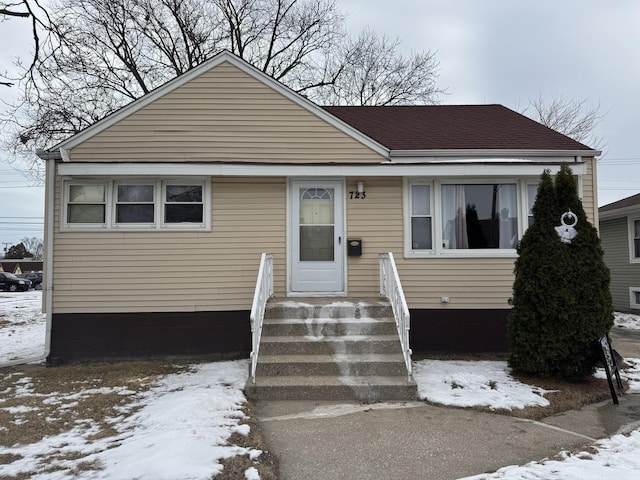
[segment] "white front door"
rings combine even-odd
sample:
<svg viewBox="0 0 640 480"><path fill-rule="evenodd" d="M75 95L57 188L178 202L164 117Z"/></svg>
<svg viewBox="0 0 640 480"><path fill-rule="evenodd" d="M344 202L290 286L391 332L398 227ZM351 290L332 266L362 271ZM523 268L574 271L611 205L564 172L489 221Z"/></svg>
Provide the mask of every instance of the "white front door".
<svg viewBox="0 0 640 480"><path fill-rule="evenodd" d="M344 293L344 240L343 223L344 219L343 184L338 180L292 180L290 191L290 242L291 248L290 269L291 275L290 292L295 293Z"/></svg>

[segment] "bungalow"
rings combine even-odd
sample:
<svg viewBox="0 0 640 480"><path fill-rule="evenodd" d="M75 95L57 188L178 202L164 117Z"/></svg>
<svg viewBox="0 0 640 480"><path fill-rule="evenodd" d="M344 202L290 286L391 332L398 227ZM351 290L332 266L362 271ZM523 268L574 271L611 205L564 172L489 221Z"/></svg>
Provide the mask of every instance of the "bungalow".
<svg viewBox="0 0 640 480"><path fill-rule="evenodd" d="M506 351L506 324L517 243L528 226L539 177L545 168L554 172L567 162L578 177L585 211L597 223L595 159L599 153L500 105L352 107L320 107L226 51L53 147L37 154L46 161L46 303L49 359L65 361L159 355L247 355L251 348L249 316L262 252L271 253L273 290L276 297L379 297L379 253L392 252L411 317L412 351Z"/></svg>
<svg viewBox="0 0 640 480"><path fill-rule="evenodd" d="M7 272L16 274L36 272L37 273L42 272L43 266L43 261L35 261L28 259L21 259L19 260L4 260L0 261L0 272Z"/></svg>
<svg viewBox="0 0 640 480"><path fill-rule="evenodd" d="M640 313L640 193L600 207L599 212L599 225L605 262L611 273L611 282L610 286L614 309L623 312Z"/></svg>

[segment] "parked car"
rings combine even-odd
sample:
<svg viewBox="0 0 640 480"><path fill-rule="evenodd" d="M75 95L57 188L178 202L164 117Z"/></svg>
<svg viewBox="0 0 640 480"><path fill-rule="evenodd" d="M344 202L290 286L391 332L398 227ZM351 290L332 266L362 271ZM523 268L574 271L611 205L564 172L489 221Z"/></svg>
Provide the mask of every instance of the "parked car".
<svg viewBox="0 0 640 480"><path fill-rule="evenodd" d="M0 272L0 289L14 292L19 290L22 291L27 291L31 286L31 281L27 279L20 278L15 275L11 273L4 272Z"/></svg>
<svg viewBox="0 0 640 480"><path fill-rule="evenodd" d="M21 274L15 275L19 278L27 279L31 281L31 287L37 290L41 290L42 288L42 284L43 278L41 273L23 273Z"/></svg>

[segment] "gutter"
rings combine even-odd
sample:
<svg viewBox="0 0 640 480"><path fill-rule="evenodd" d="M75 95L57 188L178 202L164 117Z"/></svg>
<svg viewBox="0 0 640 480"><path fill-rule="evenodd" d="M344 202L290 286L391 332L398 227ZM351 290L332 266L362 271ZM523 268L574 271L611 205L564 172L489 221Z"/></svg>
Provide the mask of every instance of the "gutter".
<svg viewBox="0 0 640 480"><path fill-rule="evenodd" d="M601 155L602 151L592 150L527 150L505 149L436 149L432 150L390 150L389 155L391 159L398 158L402 158L410 160L426 160L431 159L440 161L452 158L465 159L499 158L504 159L527 159L544 157L551 158L556 158L560 161L566 162L568 158L573 157L573 162L578 162L582 161L581 157L596 157Z"/></svg>

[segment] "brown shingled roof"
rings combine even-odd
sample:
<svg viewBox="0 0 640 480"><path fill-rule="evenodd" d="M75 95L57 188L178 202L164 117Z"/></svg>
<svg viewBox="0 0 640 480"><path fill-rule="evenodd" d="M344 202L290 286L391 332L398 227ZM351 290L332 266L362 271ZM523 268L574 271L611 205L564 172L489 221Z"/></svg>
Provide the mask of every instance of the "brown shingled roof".
<svg viewBox="0 0 640 480"><path fill-rule="evenodd" d="M640 205L640 193L627 197L603 206L599 208L599 212L603 212L610 211L633 206Z"/></svg>
<svg viewBox="0 0 640 480"><path fill-rule="evenodd" d="M427 106L328 106L322 107L328 112L344 121L391 150L442 150L457 149L516 150L591 150L590 148L501 105L431 105Z"/></svg>

